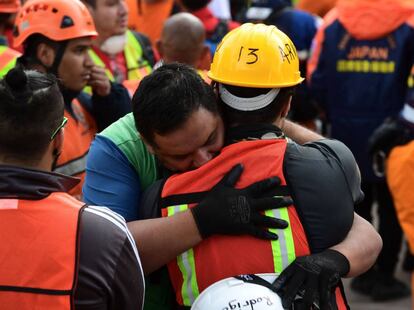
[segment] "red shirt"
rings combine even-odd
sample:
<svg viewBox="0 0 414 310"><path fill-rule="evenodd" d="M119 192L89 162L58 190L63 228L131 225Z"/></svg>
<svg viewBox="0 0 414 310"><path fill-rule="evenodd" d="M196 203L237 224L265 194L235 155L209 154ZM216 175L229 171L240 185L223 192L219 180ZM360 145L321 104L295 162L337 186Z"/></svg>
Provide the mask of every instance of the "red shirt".
<svg viewBox="0 0 414 310"><path fill-rule="evenodd" d="M216 17L215 17L210 9L207 6L199 10L195 11L191 13L200 19L204 25L207 35L208 36L214 33L217 26L220 20ZM227 24L228 24L229 30L232 30L240 26L240 24L234 21L229 20Z"/></svg>
<svg viewBox="0 0 414 310"><path fill-rule="evenodd" d="M123 52L119 52L119 53L113 56L111 56L105 53L98 48L94 46L92 48L94 51L101 59L104 63L106 68L110 70L114 77L116 82L121 83L128 78L127 77L128 70L125 56Z"/></svg>

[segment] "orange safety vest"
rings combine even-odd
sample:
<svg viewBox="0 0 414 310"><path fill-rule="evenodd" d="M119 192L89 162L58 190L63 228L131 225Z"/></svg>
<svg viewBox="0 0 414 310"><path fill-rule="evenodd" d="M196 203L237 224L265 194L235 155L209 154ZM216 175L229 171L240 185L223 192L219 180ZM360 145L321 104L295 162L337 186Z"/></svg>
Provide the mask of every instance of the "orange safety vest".
<svg viewBox="0 0 414 310"><path fill-rule="evenodd" d="M330 10L334 7L337 1L338 0L320 0L316 1L314 0L299 0L297 3L296 8L306 11L312 14L318 15L322 17Z"/></svg>
<svg viewBox="0 0 414 310"><path fill-rule="evenodd" d="M128 22L129 28L143 33L149 37L153 45L160 38L164 21L169 17L173 6L174 0L159 0L151 3L143 0L126 0L129 9Z"/></svg>
<svg viewBox="0 0 414 310"><path fill-rule="evenodd" d="M0 199L0 241L1 245L0 258L1 263L0 282L0 308L4 310L55 309L73 309L73 299L77 276L79 234L78 223L83 204L67 194L56 192L41 200Z"/></svg>
<svg viewBox="0 0 414 310"><path fill-rule="evenodd" d="M65 136L63 144L62 152L58 160L57 165L54 171L60 173L70 176L81 178L81 182L68 193L81 200L82 194L82 187L84 182L86 166L86 159L91 144L97 132L97 128L95 120L85 108L81 104L78 99L74 99L72 103L72 108L76 118L74 118L65 108L64 115L68 118L68 122L64 130Z"/></svg>
<svg viewBox="0 0 414 310"><path fill-rule="evenodd" d="M412 253L414 253L414 192L412 188L414 180L414 141L413 141L405 145L398 146L392 149L387 160L386 171L387 182L392 195L397 215L402 228L406 236Z"/></svg>
<svg viewBox="0 0 414 310"><path fill-rule="evenodd" d="M8 72L11 69L15 67L16 62L17 58L21 56L19 52L12 49L6 46L1 45L3 46L0 46L0 77L4 77Z"/></svg>
<svg viewBox="0 0 414 310"><path fill-rule="evenodd" d="M306 235L294 206L286 208L265 211L266 215L286 220L289 224L289 228L282 230L269 229L278 234L279 239L271 241L263 240L248 236L228 236L216 235L209 237L193 248L185 252L168 264L169 274L176 293L177 302L181 305L190 306L201 292L210 285L225 278L241 274L274 273L280 274L296 257L308 255L310 251ZM193 207L199 193L210 190L213 185L217 183L230 168L239 163L243 164L244 172L237 184L237 188L243 188L253 183L272 176L277 176L282 180L282 185L286 185L283 169L283 164L287 143L285 139L245 141L224 147L220 155L200 168L186 173L172 176L165 183L161 194L162 216L167 217ZM347 309L339 288L336 290L338 309Z"/></svg>

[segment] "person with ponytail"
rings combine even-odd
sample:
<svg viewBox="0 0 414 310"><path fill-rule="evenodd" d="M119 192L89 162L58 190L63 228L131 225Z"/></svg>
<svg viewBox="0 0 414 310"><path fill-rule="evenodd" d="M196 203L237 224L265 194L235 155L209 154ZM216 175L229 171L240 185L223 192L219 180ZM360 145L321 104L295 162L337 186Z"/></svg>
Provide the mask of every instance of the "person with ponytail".
<svg viewBox="0 0 414 310"><path fill-rule="evenodd" d="M68 121L64 114L64 100L58 86L58 80L52 75L16 68L9 71L4 80L0 80L0 159L0 240L2 247L0 254L0 308L5 310L20 309L120 309L141 309L143 303L144 283L142 270L136 247L122 218L106 208L89 207L66 193L79 183L79 179L56 173L51 171L61 152L64 144L64 127Z"/></svg>

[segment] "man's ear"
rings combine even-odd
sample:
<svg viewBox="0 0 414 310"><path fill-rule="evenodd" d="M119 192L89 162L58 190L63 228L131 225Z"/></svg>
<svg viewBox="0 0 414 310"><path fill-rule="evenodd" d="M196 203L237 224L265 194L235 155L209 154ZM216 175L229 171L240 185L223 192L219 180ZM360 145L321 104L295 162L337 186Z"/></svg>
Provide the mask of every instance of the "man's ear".
<svg viewBox="0 0 414 310"><path fill-rule="evenodd" d="M62 151L64 139L64 134L65 128L61 128L54 139L53 140L54 146L53 148L55 153L60 154Z"/></svg>
<svg viewBox="0 0 414 310"><path fill-rule="evenodd" d="M145 145L147 149L151 154L155 154L154 147L149 143L141 136L141 138Z"/></svg>
<svg viewBox="0 0 414 310"><path fill-rule="evenodd" d="M292 99L292 96L290 96L285 105L282 109L281 113L281 117L283 118L287 117L288 113L289 113Z"/></svg>
<svg viewBox="0 0 414 310"><path fill-rule="evenodd" d="M161 40L159 39L158 39L155 44L157 50L159 54L161 59L164 57L163 45Z"/></svg>
<svg viewBox="0 0 414 310"><path fill-rule="evenodd" d="M49 68L53 65L55 58L55 50L51 47L48 45L44 43L40 43L37 48L36 55L37 59L41 62L42 65L48 68Z"/></svg>
<svg viewBox="0 0 414 310"><path fill-rule="evenodd" d="M211 52L209 46L208 46L205 44L204 43L200 56L201 59L210 59L211 62L212 58L211 60L212 57Z"/></svg>
<svg viewBox="0 0 414 310"><path fill-rule="evenodd" d="M210 49L206 44L203 44L203 46L200 52L198 60L196 65L197 69L206 70L208 70L212 61L212 57Z"/></svg>

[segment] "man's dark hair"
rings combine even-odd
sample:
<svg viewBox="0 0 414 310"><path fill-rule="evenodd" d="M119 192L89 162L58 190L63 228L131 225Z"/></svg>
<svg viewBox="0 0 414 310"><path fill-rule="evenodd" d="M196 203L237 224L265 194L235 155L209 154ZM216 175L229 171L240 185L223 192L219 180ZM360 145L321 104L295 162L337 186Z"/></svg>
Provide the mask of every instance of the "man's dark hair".
<svg viewBox="0 0 414 310"><path fill-rule="evenodd" d="M186 8L191 11L195 11L203 8L209 4L210 0L181 0L182 5Z"/></svg>
<svg viewBox="0 0 414 310"><path fill-rule="evenodd" d="M25 67L31 68L29 67L35 64L39 64L39 60L37 58L37 54L38 46L43 43L51 47L57 52L61 43L66 41L57 42L50 39L40 34L32 34L24 43L24 51L23 56L19 58L19 62Z"/></svg>
<svg viewBox="0 0 414 310"><path fill-rule="evenodd" d="M20 160L26 162L34 162L42 157L50 143L52 134L59 126L62 123L64 106L63 99L58 86L56 78L52 75L48 75L33 71L25 71L18 68L10 70L5 78L0 81L0 129L0 153L3 157Z"/></svg>
<svg viewBox="0 0 414 310"><path fill-rule="evenodd" d="M213 90L200 76L194 69L189 66L182 64L175 63L165 65L156 70L142 80L132 99L133 113L137 129L143 138L149 143L155 146L154 141L154 134L164 135L180 128L187 121L191 114L201 108L204 108L214 114L219 113L216 101L216 97Z"/></svg>
<svg viewBox="0 0 414 310"><path fill-rule="evenodd" d="M96 0L80 0L85 4L90 5L91 7L95 9L96 7Z"/></svg>
<svg viewBox="0 0 414 310"><path fill-rule="evenodd" d="M223 102L221 98L219 98L219 104L223 114L223 118L227 126L242 125L248 125L264 123L270 123L274 122L282 110L282 109L287 103L289 99L294 93L296 87L287 87L285 88L281 88L279 93L275 99L268 105L264 108L252 111L242 111L234 109ZM266 88L251 88L222 85L231 93L236 96L244 98L249 98L268 93L272 89Z"/></svg>

